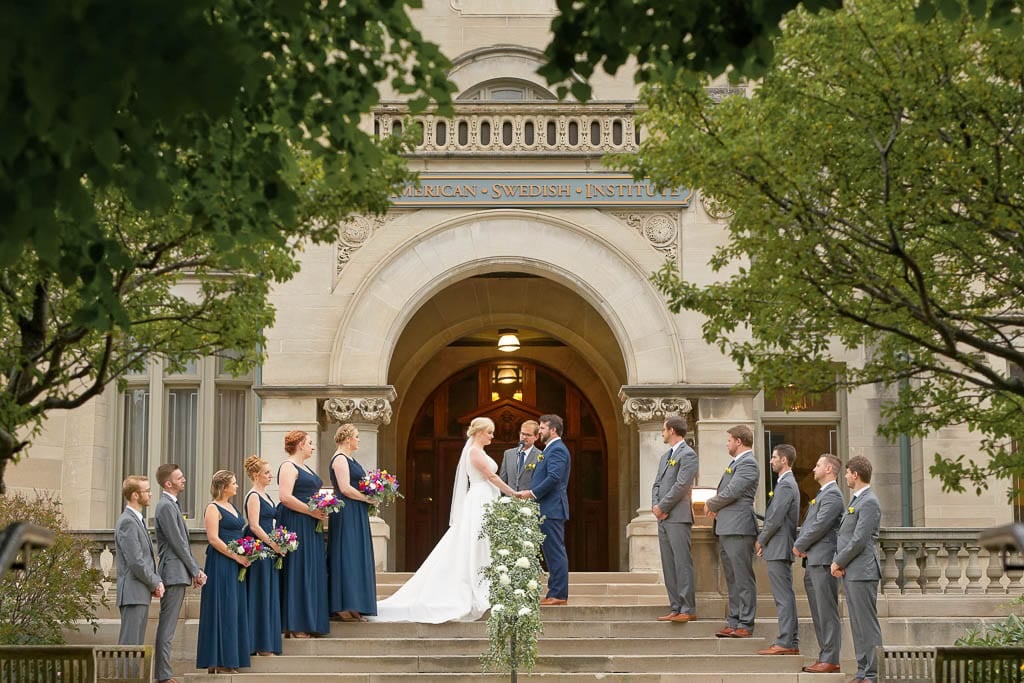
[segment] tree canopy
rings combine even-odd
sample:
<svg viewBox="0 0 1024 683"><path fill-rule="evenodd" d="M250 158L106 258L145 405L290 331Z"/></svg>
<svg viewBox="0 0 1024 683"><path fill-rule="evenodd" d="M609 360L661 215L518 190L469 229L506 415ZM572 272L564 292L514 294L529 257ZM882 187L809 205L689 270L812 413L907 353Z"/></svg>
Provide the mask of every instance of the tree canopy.
<svg viewBox="0 0 1024 683"><path fill-rule="evenodd" d="M1024 476L1024 454L1013 453L1012 440L1024 437L1024 194L1024 51L1020 50L1021 14L998 30L964 11L955 18L923 18L910 0L861 0L838 11L791 12L775 45L775 61L749 97L730 97L714 105L699 78L685 77L646 92L648 137L637 154L621 163L663 186L696 187L723 212L730 212L728 239L711 260L719 280L701 287L669 263L654 277L674 310L691 309L704 315L703 338L725 350L742 368L749 386L817 393L872 383L891 385L905 379L908 387L883 408L884 433L922 435L948 425L965 425L983 436L983 454L936 453L932 470L948 489L983 488L989 479ZM837 371L836 358L850 358L849 349L863 349L862 357Z"/></svg>
<svg viewBox="0 0 1024 683"><path fill-rule="evenodd" d="M172 364L227 349L239 351L238 369L258 361L263 328L274 320L266 298L269 287L295 273L294 255L305 240L331 240L339 220L354 212L382 212L394 187L409 179L397 141L380 141L362 123L383 82L410 99L414 111L432 102L446 108L452 96L445 57L414 28L407 13L417 0L348 0L334 4L299 0L193 0L141 3L124 0L81 0L71 3L4 3L0 13L0 275L0 493L6 464L24 450L50 410L81 406L127 369L138 368L150 354L164 355Z"/></svg>
<svg viewBox="0 0 1024 683"><path fill-rule="evenodd" d="M636 76L638 82L671 82L682 71L716 76L728 71L732 79L761 77L773 61L773 40L786 13L798 7L812 12L842 7L842 0L692 0L669 2L654 0L557 0L558 13L552 22L553 39L545 51L546 64L540 72L563 93L569 91L580 100L590 99L589 78L599 67L613 75L632 57L639 66ZM971 0L965 4L960 0L919 0L914 13L917 20L929 20L938 15L954 21L965 14L984 18L995 26L1015 26L1019 9L1015 0Z"/></svg>

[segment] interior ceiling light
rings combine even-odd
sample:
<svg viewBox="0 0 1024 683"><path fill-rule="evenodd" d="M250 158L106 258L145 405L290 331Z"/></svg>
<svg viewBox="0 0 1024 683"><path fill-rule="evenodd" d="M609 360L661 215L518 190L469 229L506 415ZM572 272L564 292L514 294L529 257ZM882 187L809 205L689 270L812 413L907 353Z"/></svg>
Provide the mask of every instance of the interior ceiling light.
<svg viewBox="0 0 1024 683"><path fill-rule="evenodd" d="M520 342L517 336L517 329L509 328L499 329L499 338L497 346L500 351L507 352L513 352L519 350L520 346Z"/></svg>

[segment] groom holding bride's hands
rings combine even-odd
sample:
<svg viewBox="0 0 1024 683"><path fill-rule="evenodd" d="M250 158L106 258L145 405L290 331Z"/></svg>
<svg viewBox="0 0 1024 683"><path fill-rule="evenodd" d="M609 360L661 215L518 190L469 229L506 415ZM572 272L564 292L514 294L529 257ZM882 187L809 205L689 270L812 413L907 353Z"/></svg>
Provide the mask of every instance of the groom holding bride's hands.
<svg viewBox="0 0 1024 683"><path fill-rule="evenodd" d="M515 493L516 497L524 499L535 499L540 507L540 513L544 519L540 526L541 532L546 536L541 549L549 571L547 596L540 601L540 605L565 605L568 601L568 562L564 540L564 527L569 515L567 489L571 466L569 452L561 438L564 428L563 419L556 415L550 414L539 417L539 436L545 445L543 455L539 457L532 477L532 489Z"/></svg>

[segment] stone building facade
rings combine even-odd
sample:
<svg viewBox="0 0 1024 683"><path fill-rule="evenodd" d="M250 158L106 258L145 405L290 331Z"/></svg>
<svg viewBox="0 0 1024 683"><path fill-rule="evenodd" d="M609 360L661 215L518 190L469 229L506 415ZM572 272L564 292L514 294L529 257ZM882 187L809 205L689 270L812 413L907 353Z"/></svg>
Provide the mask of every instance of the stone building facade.
<svg viewBox="0 0 1024 683"><path fill-rule="evenodd" d="M911 444L912 472L901 472L897 445L876 435L880 406L895 390L873 386L806 405L735 388L740 374L730 360L701 339L701 318L689 313L672 314L648 277L670 259L691 282L711 281L710 256L725 238L724 220L690 188L661 193L605 167L606 154L633 151L644 134L636 122L637 90L630 73L595 77L591 103L559 102L536 72L554 11L553 0L426 0L415 21L453 60L451 76L459 88L454 118L418 114L424 137L409 162L422 174L422 185L407 190L383 217L356 216L339 226L336 243L305 248L298 276L272 293L278 321L268 332L267 362L247 377L231 378L213 358L170 376L155 359L150 370L73 412L53 414L25 459L7 471L11 491L43 489L59 493L74 527L109 530L120 510L119 487L122 477L173 460L186 466L191 513L201 512L210 475L224 466L239 471L245 455L256 451L275 466L283 460L282 435L295 428L319 435L312 464L326 480L334 430L341 422L355 422L362 436L357 458L366 466L396 471L407 498L373 521L380 566L412 570L446 527L453 469L470 419L487 414L499 425L493 456L514 445L520 421L549 412L563 413L574 458L568 536L573 570L627 570L659 567L649 492L662 448L660 426L667 415L684 414L701 461L700 486L714 487L726 462L725 429L740 422L754 428L763 477L758 504L763 508L771 482L767 461L771 443L794 442L799 453L797 472L807 499L816 490L809 471L820 452L869 456L876 468L875 486L885 507L884 526L902 524L902 487L909 486L913 526L978 527L1011 521L1014 512L1000 489L981 496L944 494L926 471L934 453L976 453L978 441L965 430L947 429ZM366 124L385 136L409 125L406 106L391 92ZM515 330L521 348L505 353L496 348L502 330ZM745 88L721 87L720 96L746 96ZM850 352L844 361L857 364L860 352Z"/></svg>

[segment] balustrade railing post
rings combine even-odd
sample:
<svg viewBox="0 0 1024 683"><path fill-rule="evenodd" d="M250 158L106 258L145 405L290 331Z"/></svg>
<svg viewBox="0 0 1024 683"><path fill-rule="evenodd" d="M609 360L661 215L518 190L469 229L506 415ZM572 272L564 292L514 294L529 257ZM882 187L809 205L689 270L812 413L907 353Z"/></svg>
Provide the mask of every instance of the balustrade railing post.
<svg viewBox="0 0 1024 683"><path fill-rule="evenodd" d="M938 554L941 548L941 542L937 539L924 541L924 568L922 572L922 589L924 593L937 593L941 592L940 579L943 574L938 562Z"/></svg>
<svg viewBox="0 0 1024 683"><path fill-rule="evenodd" d="M882 592L888 594L897 594L901 591L898 583L899 575L899 570L896 560L896 555L900 547L900 542L896 540L882 539L880 544L884 557L882 564Z"/></svg>
<svg viewBox="0 0 1024 683"><path fill-rule="evenodd" d="M986 551L988 558L988 564L986 572L988 579L988 584L986 587L986 593L993 594L1004 593L1008 592L1002 582L1002 578L1004 574L1001 557L998 553L994 553Z"/></svg>
<svg viewBox="0 0 1024 683"><path fill-rule="evenodd" d="M961 584L961 578L963 574L963 562L960 557L960 551L963 544L960 541L950 540L945 541L945 548L947 553L946 558L945 577L947 581L944 593L960 594L964 592L963 586Z"/></svg>
<svg viewBox="0 0 1024 683"><path fill-rule="evenodd" d="M965 588L965 593L970 594L979 594L984 592L980 581L983 574L978 558L981 548L977 541L970 541L965 544L968 555L965 573L967 578L967 585Z"/></svg>
<svg viewBox="0 0 1024 683"><path fill-rule="evenodd" d="M918 561L919 544L915 541L905 541L903 544L903 594L920 594L922 590L920 582L921 571Z"/></svg>

